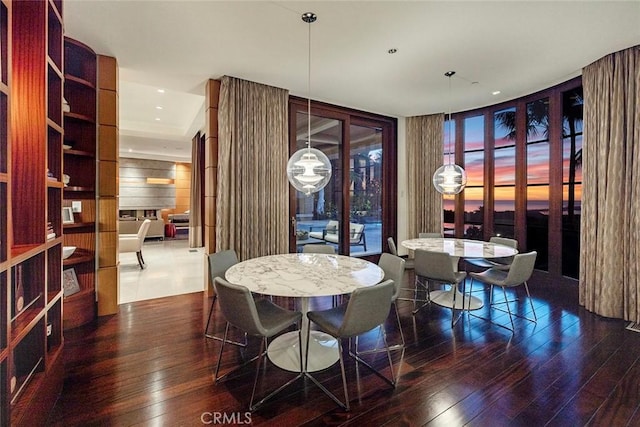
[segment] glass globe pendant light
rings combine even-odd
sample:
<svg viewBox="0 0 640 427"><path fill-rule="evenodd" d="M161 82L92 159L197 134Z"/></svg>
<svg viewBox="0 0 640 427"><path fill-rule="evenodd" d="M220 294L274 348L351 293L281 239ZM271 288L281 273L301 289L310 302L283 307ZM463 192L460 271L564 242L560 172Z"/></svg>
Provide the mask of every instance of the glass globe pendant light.
<svg viewBox="0 0 640 427"><path fill-rule="evenodd" d="M448 124L449 128L448 137L448 162L436 170L433 176L433 184L437 191L445 195L454 195L460 193L464 188L466 186L467 178L465 170L460 166L451 162L451 108L450 106ZM455 71L449 71L444 74L449 78L449 92L451 95L451 78L455 73Z"/></svg>
<svg viewBox="0 0 640 427"><path fill-rule="evenodd" d="M307 138L306 147L298 150L292 155L287 164L287 172L288 180L294 188L308 196L323 189L327 184L331 178L332 170L331 164L327 156L319 150L311 147L311 110L310 103L311 59L311 23L316 22L317 16L311 12L307 12L302 15L302 20L309 24L308 87L307 124Z"/></svg>

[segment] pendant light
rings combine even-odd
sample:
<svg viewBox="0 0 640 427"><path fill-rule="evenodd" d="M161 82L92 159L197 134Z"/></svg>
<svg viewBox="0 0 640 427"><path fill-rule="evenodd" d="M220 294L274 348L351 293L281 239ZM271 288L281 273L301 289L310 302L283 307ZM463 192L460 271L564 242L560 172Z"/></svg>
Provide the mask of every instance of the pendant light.
<svg viewBox="0 0 640 427"><path fill-rule="evenodd" d="M311 147L311 109L310 105L311 67L311 23L316 22L317 16L312 12L302 13L302 20L308 24L308 41L309 45L308 54L308 89L307 118L307 138L306 147L298 150L292 155L287 164L287 172L288 180L294 188L308 196L323 189L330 180L332 171L331 164L327 156L319 150Z"/></svg>
<svg viewBox="0 0 640 427"><path fill-rule="evenodd" d="M437 169L433 176L433 184L437 191L445 195L454 195L460 193L465 187L467 180L466 172L462 167L452 162L451 159L452 154L451 147L451 78L455 73L455 71L449 71L444 74L449 78L449 92L450 104L448 124L449 129L448 136L448 163Z"/></svg>

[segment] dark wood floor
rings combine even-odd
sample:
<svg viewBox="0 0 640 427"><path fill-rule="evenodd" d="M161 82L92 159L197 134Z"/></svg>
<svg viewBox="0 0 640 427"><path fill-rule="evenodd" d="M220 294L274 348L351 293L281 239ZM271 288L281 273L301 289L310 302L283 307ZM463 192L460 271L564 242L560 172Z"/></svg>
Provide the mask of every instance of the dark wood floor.
<svg viewBox="0 0 640 427"><path fill-rule="evenodd" d="M299 381L250 417L253 424L289 426L300 425L351 425L534 426L549 425L640 426L640 333L625 330L625 322L598 317L577 306L576 290L538 280L530 285L539 322L517 321L515 334L483 320L466 316L451 330L449 310L432 305L411 316L412 302L399 302L403 329L407 342L406 352L394 351L394 362L401 375L395 390L361 367L358 374L353 363L348 364L352 410L347 414L309 381ZM63 392L52 414L49 425L200 426L218 413L244 424L254 371L250 369L220 385L213 385L212 376L220 343L202 337L209 300L201 293L121 305L119 315L100 319L95 324L65 332L66 378ZM338 365L318 375L331 391L342 393ZM289 376L271 365L266 370L268 389ZM225 351L226 368L234 366L243 354L234 346ZM397 328L389 321L390 340L398 341ZM491 314L496 322L509 322L504 315ZM375 366L385 367L381 354L373 360ZM526 313L528 305L520 301L518 309ZM373 342L378 334L367 335ZM251 343L249 353L258 348ZM218 329L224 325L218 318Z"/></svg>

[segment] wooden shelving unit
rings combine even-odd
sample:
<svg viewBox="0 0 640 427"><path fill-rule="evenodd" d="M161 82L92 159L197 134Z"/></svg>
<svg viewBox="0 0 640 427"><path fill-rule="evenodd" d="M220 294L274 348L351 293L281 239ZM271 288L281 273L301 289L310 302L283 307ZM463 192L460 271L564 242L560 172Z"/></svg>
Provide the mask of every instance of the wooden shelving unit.
<svg viewBox="0 0 640 427"><path fill-rule="evenodd" d="M62 290L62 142L63 39L62 0L31 2L0 0L0 122L0 338L0 425L43 425L62 388L63 377Z"/></svg>
<svg viewBox="0 0 640 427"><path fill-rule="evenodd" d="M73 200L81 204L81 212L74 213L74 224L64 224L64 245L78 247L73 255L63 261L64 269L73 269L78 279L81 291L64 297L65 306L63 324L64 329L73 328L89 322L96 317L96 194L97 98L96 92L97 66L96 55L92 49L80 42L66 37L64 41L65 57L65 75L64 96L71 110L64 113L64 174L70 178L64 189L63 207L72 206Z"/></svg>

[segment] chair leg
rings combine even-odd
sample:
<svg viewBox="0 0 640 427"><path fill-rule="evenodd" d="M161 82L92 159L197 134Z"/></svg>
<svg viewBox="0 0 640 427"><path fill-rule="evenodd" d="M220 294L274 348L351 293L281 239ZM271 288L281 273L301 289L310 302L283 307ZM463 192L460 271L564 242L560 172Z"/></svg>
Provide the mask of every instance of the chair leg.
<svg viewBox="0 0 640 427"><path fill-rule="evenodd" d="M241 347L246 347L247 343L247 333L244 334L244 343L239 342L230 340L226 340L226 336L223 338L208 333L211 320L213 313L215 303L217 299L217 294L214 294L210 308L207 322L204 335L207 338L219 341L229 342L227 343Z"/></svg>
<svg viewBox="0 0 640 427"><path fill-rule="evenodd" d="M405 346L405 341L403 332L400 319L397 303L394 300L393 304L396 316L398 327L399 333L400 331L401 343L400 345L404 350ZM394 346L395 349L398 346Z"/></svg>
<svg viewBox="0 0 640 427"><path fill-rule="evenodd" d="M396 376L394 375L393 366L391 355L390 348L387 341L386 330L383 324L382 327L383 338L384 344L387 350L387 359L388 357L389 366L391 374L391 383L394 388L395 388L396 380Z"/></svg>
<svg viewBox="0 0 640 427"><path fill-rule="evenodd" d="M376 348L370 350L360 351L358 349L358 336L356 336L355 354L358 355L377 353L382 351L391 350L400 350L405 348L405 341L400 319L398 308L395 300L392 304L394 308L396 318L399 332L401 339L401 344L396 344L389 346L386 342L384 349L376 347ZM349 340L349 352L351 352L351 340ZM380 327L381 334L384 332L382 327ZM382 337L386 340L385 336Z"/></svg>
<svg viewBox="0 0 640 427"><path fill-rule="evenodd" d="M249 410L252 411L255 409L253 402L257 385L258 380L260 373L260 368L263 358L262 356L265 349L266 336L262 338L259 353L259 357L256 366L256 371L254 380L254 384L252 389L252 393L249 406Z"/></svg>
<svg viewBox="0 0 640 427"><path fill-rule="evenodd" d="M339 343L339 360L341 368L343 385L345 400L345 404L343 405L346 411L350 411L348 392L344 362L343 350L342 345L342 339L338 339Z"/></svg>
<svg viewBox="0 0 640 427"><path fill-rule="evenodd" d="M217 294L214 294L212 300L212 301L208 315L208 318L207 323L205 329L205 337L210 338L216 338L212 335L209 335L208 332L211 320L211 316L212 316L215 303L217 299Z"/></svg>
<svg viewBox="0 0 640 427"><path fill-rule="evenodd" d="M313 383L342 408L349 410L347 406L342 402L331 392L325 387L314 377L307 371L309 350L309 343L311 327L311 322L312 321L308 320L307 336L306 343L306 352L304 368L304 374L307 378L311 379ZM342 353L342 342L338 338L339 346L339 358L341 362L341 366L343 366Z"/></svg>
<svg viewBox="0 0 640 427"><path fill-rule="evenodd" d="M430 283L427 279L426 283L422 283L417 275L415 279L414 298L413 300L414 304L414 309L411 314L414 315L420 310L431 303L430 296ZM426 299L422 300L418 298L418 288L420 285L426 293ZM416 307L416 302L424 302L420 307Z"/></svg>
<svg viewBox="0 0 640 427"><path fill-rule="evenodd" d="M219 353L215 371L214 376L214 382L216 382L217 383L219 379L218 375L221 362L222 355L228 332L229 327L229 323L227 321L225 328L224 336L222 340L222 342Z"/></svg>
<svg viewBox="0 0 640 427"><path fill-rule="evenodd" d="M263 359L265 369L267 365L267 360L266 356L268 346L267 337L263 338L261 346L260 357L257 364L256 371L256 376L252 393L249 409L252 412L259 408L264 403L272 397L300 378L302 378L304 374L302 370L301 330L298 327L300 359L300 364L301 370L296 376L274 390L258 402L253 404L261 363Z"/></svg>
<svg viewBox="0 0 640 427"><path fill-rule="evenodd" d="M353 353L349 352L349 355L354 358L356 362L362 364L366 367L373 373L380 378L391 385L393 387L395 387L395 377L393 371L391 360L391 356L390 349L387 344L386 335L386 331L383 324L381 326L383 339L387 353L388 358L390 363L391 373L392 378L391 380L383 375L360 357L357 353Z"/></svg>
<svg viewBox="0 0 640 427"><path fill-rule="evenodd" d="M531 307L534 318L534 322L537 323L537 317L533 303L528 287L527 283L525 280L524 285Z"/></svg>
<svg viewBox="0 0 640 427"><path fill-rule="evenodd" d="M138 262L141 269L144 269L144 261L142 257L141 251L137 251L139 252L136 252Z"/></svg>
<svg viewBox="0 0 640 427"><path fill-rule="evenodd" d="M221 376L218 376L220 366L224 347L225 343L231 343L231 341L227 340L228 331L230 326L231 325L227 322L224 335L220 341L222 342L215 371L214 376L214 382L217 383L221 381L254 361L259 358L263 356L266 352L261 349L260 353L249 360L244 362L239 366L226 373Z"/></svg>
<svg viewBox="0 0 640 427"><path fill-rule="evenodd" d="M513 331L515 331L515 326L513 321L512 314L510 309L509 302L507 297L505 288L503 287L502 286L503 294L505 299L505 303L507 308L507 310L512 328L510 329Z"/></svg>

